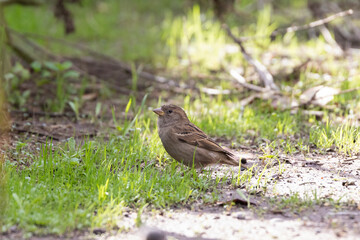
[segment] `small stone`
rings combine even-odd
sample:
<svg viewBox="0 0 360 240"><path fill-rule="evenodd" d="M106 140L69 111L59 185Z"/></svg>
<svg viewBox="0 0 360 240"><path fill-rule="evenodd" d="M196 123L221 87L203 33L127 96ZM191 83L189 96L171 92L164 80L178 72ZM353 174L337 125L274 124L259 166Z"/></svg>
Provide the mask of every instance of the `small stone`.
<svg viewBox="0 0 360 240"><path fill-rule="evenodd" d="M17 227L18 226L14 225L10 227L9 231L13 233L17 231Z"/></svg>
<svg viewBox="0 0 360 240"><path fill-rule="evenodd" d="M235 217L240 220L245 220L245 216L243 214L239 214Z"/></svg>
<svg viewBox="0 0 360 240"><path fill-rule="evenodd" d="M94 230L93 228L93 233L96 235L100 235L105 233L107 231L105 229L101 228L95 228Z"/></svg>
<svg viewBox="0 0 360 240"><path fill-rule="evenodd" d="M167 239L164 233L157 231L151 231L153 232L149 232L147 235L146 240L165 240Z"/></svg>

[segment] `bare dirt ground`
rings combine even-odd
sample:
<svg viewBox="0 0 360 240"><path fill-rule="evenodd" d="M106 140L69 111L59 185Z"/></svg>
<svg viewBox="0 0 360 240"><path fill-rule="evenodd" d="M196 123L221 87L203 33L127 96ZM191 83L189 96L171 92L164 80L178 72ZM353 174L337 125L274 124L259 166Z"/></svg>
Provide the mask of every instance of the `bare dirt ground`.
<svg viewBox="0 0 360 240"><path fill-rule="evenodd" d="M166 235L170 239L306 239L360 239L360 161L359 157L346 158L335 154L286 157L287 163L274 166L265 170L261 181L266 184L266 192L261 196L247 195L245 189L240 189L243 194L238 193L239 189L220 189L223 194L218 204L210 206L198 204L187 209L173 209L166 211L146 213L141 228L135 228L130 224L135 221L136 214L126 214L125 220L129 222L129 232L113 235L105 233L95 239L145 239L145 236L155 232L161 235ZM215 167L215 174L220 174L229 170L224 167ZM286 204L280 201L273 201L274 197L288 199L294 199ZM257 163L259 172L263 171L262 161L256 160L251 163ZM257 182L258 178L254 176L251 181ZM247 208L247 200L252 204ZM282 173L279 175L279 167Z"/></svg>

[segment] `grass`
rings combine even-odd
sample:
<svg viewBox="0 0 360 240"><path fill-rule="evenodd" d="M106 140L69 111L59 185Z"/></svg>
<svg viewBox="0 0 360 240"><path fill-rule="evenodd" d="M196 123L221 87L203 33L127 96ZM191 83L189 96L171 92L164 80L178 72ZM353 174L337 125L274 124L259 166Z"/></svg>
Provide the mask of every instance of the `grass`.
<svg viewBox="0 0 360 240"><path fill-rule="evenodd" d="M122 229L121 222L113 220L123 212L123 207L142 208L149 204L156 208L164 208L177 204L183 205L198 199L216 190L216 186L208 175L198 175L195 170L187 169L180 166L175 162L158 166L157 158L164 156L159 140L149 129L149 119L139 118L129 130L124 135L119 133L111 136L106 142L99 139L95 141L87 140L81 145L76 144L72 138L64 144L55 147L49 142L41 146L39 152L34 154L30 166L25 168L19 168L16 161L7 161L5 168L9 179L7 184L9 203L7 208L2 232L15 224L27 232L32 232L37 234L52 233L60 234L76 229L81 229L85 227L101 227Z"/></svg>
<svg viewBox="0 0 360 240"><path fill-rule="evenodd" d="M325 125L321 126L316 126L311 129L310 134L310 142L320 149L327 150L331 148L335 148L338 152L349 155L358 153L360 148L360 129L356 126L350 122L347 122L338 126L331 126L328 121Z"/></svg>
<svg viewBox="0 0 360 240"><path fill-rule="evenodd" d="M273 213L278 211L283 212L289 211L297 215L304 211L311 210L315 209L316 207L323 206L327 207L331 206L337 210L339 210L344 207L350 203L342 202L343 196L336 199L329 197L319 197L317 192L318 191L314 190L310 193L306 193L302 196L297 192L292 192L286 196L278 196L270 198L269 200Z"/></svg>
<svg viewBox="0 0 360 240"><path fill-rule="evenodd" d="M168 15L164 22L163 38L168 48L167 67L174 70L180 69L181 70L191 67L192 71L199 72L199 68L206 69L211 69L215 70L221 68L221 62L224 62L226 57L229 57L224 49L224 45L226 45L226 34L222 29L220 23L213 20L213 16L210 14L204 14L200 12L200 7L195 4L184 19L181 15L175 19L172 15Z"/></svg>
<svg viewBox="0 0 360 240"><path fill-rule="evenodd" d="M273 209L273 211L282 211L289 210L297 214L305 210L311 209L315 207L317 205L319 205L325 202L327 200L322 199L318 199L318 198L315 191L311 194L306 194L302 198L298 192L292 192L294 193L290 193L288 197L281 197L279 198L277 197L270 199Z"/></svg>
<svg viewBox="0 0 360 240"><path fill-rule="evenodd" d="M95 139L91 140L84 139L83 144L76 143L73 138L64 143L56 146L50 141L38 147L33 153L28 155L27 142L19 142L12 155L15 159L6 161L3 165L8 181L5 189L8 201L1 230L5 231L15 224L26 233L35 234L61 234L77 229L101 227L122 230L126 229L119 219L126 206L139 211L139 216L136 221L141 223L141 213L145 207L156 208L165 208L175 205L185 205L195 201L214 202L218 198L217 187L227 182L227 176L212 178L210 171L199 174L193 169L186 168L174 161L168 162L154 126L154 116L152 112L144 112L146 97L138 109L134 98L130 98L125 111L126 115L132 108L137 113L133 120L115 121L117 132L110 135L108 140ZM229 176L230 180L237 185L245 183L250 176L246 174ZM232 179L239 179L236 183Z"/></svg>

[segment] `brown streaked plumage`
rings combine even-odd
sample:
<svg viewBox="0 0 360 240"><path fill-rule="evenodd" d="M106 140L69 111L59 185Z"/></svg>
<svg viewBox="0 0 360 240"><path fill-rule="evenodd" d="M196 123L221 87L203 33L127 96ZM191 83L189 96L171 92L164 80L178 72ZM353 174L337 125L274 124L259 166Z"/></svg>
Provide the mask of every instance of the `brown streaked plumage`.
<svg viewBox="0 0 360 240"><path fill-rule="evenodd" d="M188 166L203 167L212 164L225 164L237 166L240 164L237 156L229 151L223 148L213 140L207 136L204 132L195 125L190 122L184 110L176 105L170 105L163 105L162 107L153 110L158 116L158 133L165 149L169 154L172 157L176 160Z"/></svg>

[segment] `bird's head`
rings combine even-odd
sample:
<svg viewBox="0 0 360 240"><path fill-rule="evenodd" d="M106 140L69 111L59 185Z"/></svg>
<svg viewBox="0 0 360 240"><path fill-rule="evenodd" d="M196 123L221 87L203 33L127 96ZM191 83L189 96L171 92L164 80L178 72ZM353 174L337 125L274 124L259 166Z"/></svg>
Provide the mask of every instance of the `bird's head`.
<svg viewBox="0 0 360 240"><path fill-rule="evenodd" d="M189 120L184 110L176 105L171 104L169 105L164 105L161 107L153 110L153 112L154 112L159 116L158 123L160 127L164 127L181 122L188 122Z"/></svg>

